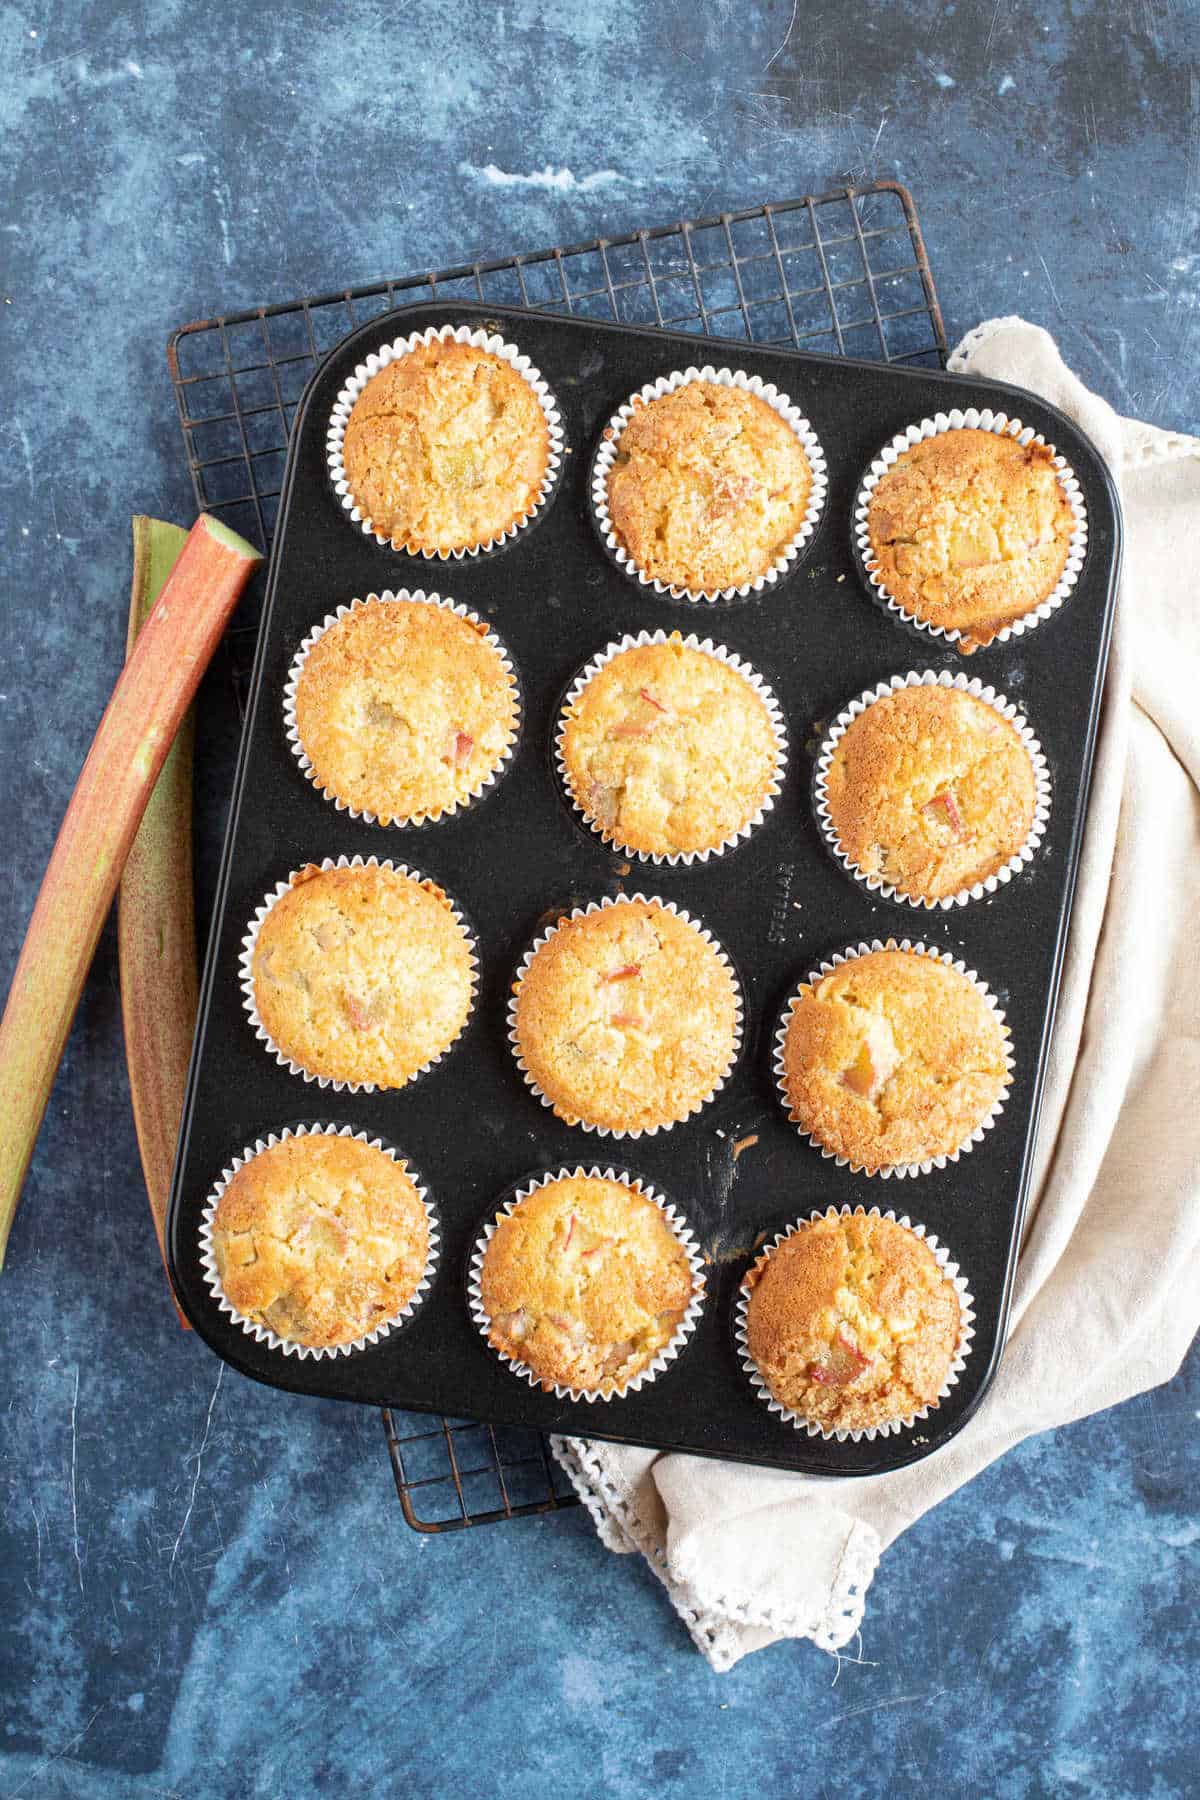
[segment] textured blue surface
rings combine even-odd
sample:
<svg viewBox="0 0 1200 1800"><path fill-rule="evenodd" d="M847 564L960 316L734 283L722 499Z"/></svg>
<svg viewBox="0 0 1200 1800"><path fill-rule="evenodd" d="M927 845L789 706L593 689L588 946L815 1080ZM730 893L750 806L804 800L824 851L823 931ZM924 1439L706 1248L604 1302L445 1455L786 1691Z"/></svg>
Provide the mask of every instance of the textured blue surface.
<svg viewBox="0 0 1200 1800"><path fill-rule="evenodd" d="M0 1284L0 1795L99 1796L566 1795L1153 1795L1195 1794L1198 1362L1151 1396L1016 1451L889 1552L873 1589L859 1664L834 1665L809 1646L776 1646L722 1679L709 1674L643 1568L607 1557L580 1513L431 1540L403 1527L375 1417L247 1385L174 1326L152 1249L128 1113L111 937L106 937L71 1041ZM305 3L277 7L64 0L0 8L0 267L5 397L0 413L0 807L6 855L0 886L0 985L6 984L55 828L122 654L130 511L192 515L163 353L167 331L186 319L462 258L594 235L878 174L915 189L952 338L990 314L1017 310L1049 326L1082 374L1121 408L1190 431L1200 426L1196 347L1197 139L1196 6L909 1L888 8L616 0L604 5ZM209 736L202 836L206 885L231 745Z"/></svg>

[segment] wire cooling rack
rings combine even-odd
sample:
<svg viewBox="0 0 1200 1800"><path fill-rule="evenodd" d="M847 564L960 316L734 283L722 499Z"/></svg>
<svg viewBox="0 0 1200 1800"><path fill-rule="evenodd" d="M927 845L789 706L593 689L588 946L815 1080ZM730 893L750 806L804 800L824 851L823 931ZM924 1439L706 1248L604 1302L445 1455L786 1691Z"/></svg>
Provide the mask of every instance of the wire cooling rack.
<svg viewBox="0 0 1200 1800"><path fill-rule="evenodd" d="M267 550L273 535L291 425L313 367L352 329L406 302L466 299L891 362L944 367L948 343L912 196L899 184L882 182L490 261L475 262L191 323L171 335L167 357L197 503ZM383 1425L403 1516L416 1531L441 1532L554 1510L577 1503L540 1433L383 1410ZM241 713L254 652L258 619L243 608L224 649Z"/></svg>

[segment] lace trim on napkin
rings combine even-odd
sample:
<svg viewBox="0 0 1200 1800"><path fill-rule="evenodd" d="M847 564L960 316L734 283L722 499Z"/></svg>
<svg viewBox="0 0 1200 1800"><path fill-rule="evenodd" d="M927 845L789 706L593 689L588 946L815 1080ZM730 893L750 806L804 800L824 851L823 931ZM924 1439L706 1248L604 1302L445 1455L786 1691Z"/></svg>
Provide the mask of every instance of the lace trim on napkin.
<svg viewBox="0 0 1200 1800"><path fill-rule="evenodd" d="M1129 420L1123 420L1125 429L1121 460L1123 467L1136 468L1157 461L1173 461L1200 456L1200 437L1163 429ZM965 335L948 359L947 367L950 372L968 373L971 359L991 338L1008 329L1029 330L1028 322L1012 315L985 321Z"/></svg>
<svg viewBox="0 0 1200 1800"><path fill-rule="evenodd" d="M593 1520L602 1543L616 1552L640 1551L664 1587L697 1646L717 1673L727 1671L746 1650L739 1633L753 1627L773 1637L801 1637L833 1655L855 1635L862 1623L866 1594L881 1555L877 1533L863 1522L855 1522L847 1538L829 1594L819 1618L804 1618L779 1608L756 1608L749 1602L724 1599L702 1602L691 1584L675 1577L655 1528L640 1516L635 1497L622 1493L601 1466L595 1446L586 1440L551 1436L551 1449Z"/></svg>

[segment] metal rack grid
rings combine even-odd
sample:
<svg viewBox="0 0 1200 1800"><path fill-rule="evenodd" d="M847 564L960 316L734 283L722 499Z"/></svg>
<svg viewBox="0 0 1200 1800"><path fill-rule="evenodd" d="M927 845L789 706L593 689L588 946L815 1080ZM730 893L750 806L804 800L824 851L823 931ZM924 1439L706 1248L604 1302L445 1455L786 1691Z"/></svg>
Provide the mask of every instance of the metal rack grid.
<svg viewBox="0 0 1200 1800"><path fill-rule="evenodd" d="M545 310L874 360L944 367L948 343L912 197L899 183L880 182L571 245L424 273L187 324L168 340L168 361L197 504L268 550L275 524L290 431L299 400L317 363L352 329L402 304L439 298ZM576 1504L540 1433L384 1411L382 1418L400 1503L409 1526L426 1533L458 1529ZM229 672L242 714L259 619L244 607L224 646Z"/></svg>

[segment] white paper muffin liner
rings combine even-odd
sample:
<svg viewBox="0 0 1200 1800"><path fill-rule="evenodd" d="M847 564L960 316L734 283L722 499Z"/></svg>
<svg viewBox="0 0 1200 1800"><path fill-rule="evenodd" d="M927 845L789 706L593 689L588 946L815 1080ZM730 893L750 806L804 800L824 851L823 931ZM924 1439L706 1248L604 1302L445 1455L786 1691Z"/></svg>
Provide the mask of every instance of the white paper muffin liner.
<svg viewBox="0 0 1200 1800"><path fill-rule="evenodd" d="M955 1355L936 1400L910 1414L869 1428L829 1430L792 1411L775 1398L750 1353L747 1336L747 1321L750 1290L740 1284L735 1305L735 1340L744 1371L758 1396L777 1417L812 1436L831 1442L859 1442L894 1435L927 1418L956 1385L971 1349L974 1335L974 1302L965 1278L934 1234L905 1215L898 1218L894 1210L833 1205L799 1218L756 1257L755 1267L763 1254L771 1254L798 1230L816 1220L856 1214L890 1220L909 1230L924 1241L957 1291L960 1305L960 1330Z"/></svg>
<svg viewBox="0 0 1200 1800"><path fill-rule="evenodd" d="M956 1162L983 1140L986 1132L992 1129L1006 1105L1011 1086L1013 1067L1011 1037L1002 1011L982 979L962 961L923 942L891 938L858 943L835 955L805 977L787 999L776 1034L773 1064L777 1088L787 1116L801 1137L840 1167L849 1167L852 1173L885 1179L915 1177ZM915 1163L895 1164L871 1170L828 1148L796 1119L787 1089L784 1050L792 1013L802 991L831 973L839 966L867 954L891 950L908 951L940 961L968 979L1002 1027L1006 1075L1004 1086L988 1114L953 1151Z"/></svg>
<svg viewBox="0 0 1200 1800"><path fill-rule="evenodd" d="M995 893L1032 860L1043 839L1049 819L1051 791L1048 763L1040 744L1020 711L993 688L964 674L928 670L895 676L861 693L840 712L821 743L814 772L814 805L818 823L829 849L847 873L877 896L919 910L949 909ZM834 752L849 726L878 700L905 689L920 686L936 686L966 693L990 706L1015 729L1032 763L1035 780L1034 812L1027 839L999 870L978 882L938 899L903 894L877 875L868 874L843 851L829 812L827 783Z"/></svg>
<svg viewBox="0 0 1200 1800"><path fill-rule="evenodd" d="M1044 436L1004 413L971 407L924 418L893 438L873 460L858 489L853 507L853 537L858 559L875 598L906 625L954 646L971 639L970 629L942 627L915 616L894 599L875 567L868 533L868 510L876 486L902 454L923 440L952 430L977 429L1015 438L1021 445L1046 443ZM1075 519L1065 567L1053 591L1033 609L1006 624L984 647L969 640L962 653L967 654L1026 634L1056 611L1074 589L1086 555L1088 528L1086 509L1078 479L1064 458L1048 445L1059 480Z"/></svg>
<svg viewBox="0 0 1200 1800"><path fill-rule="evenodd" d="M670 373L642 387L611 417L601 436L591 473L591 496L594 515L601 537L612 559L632 579L657 593L694 602L712 602L757 594L789 572L815 532L825 501L828 483L825 455L812 426L788 397L758 375L707 365ZM809 463L811 483L805 517L799 529L767 571L745 584L709 591L671 585L646 574L620 543L608 512L608 478L624 430L639 403L648 403L695 381L740 388L761 398L784 419L802 444Z"/></svg>
<svg viewBox="0 0 1200 1800"><path fill-rule="evenodd" d="M351 1127L317 1123L286 1128L243 1149L224 1170L205 1201L200 1228L200 1261L204 1279L222 1311L249 1336L270 1349L303 1360L316 1360L346 1356L380 1342L415 1311L432 1284L440 1252L438 1221L427 1192L412 1164L380 1139ZM416 1289L405 1306L370 1332L346 1343L328 1346L310 1346L279 1337L273 1330L248 1318L234 1307L222 1291L212 1239L213 1224L218 1204L237 1171L267 1149L287 1140L307 1136L333 1136L350 1138L379 1150L404 1169L415 1185L428 1220L429 1240L425 1269Z"/></svg>
<svg viewBox="0 0 1200 1800"><path fill-rule="evenodd" d="M513 756L520 738L522 723L521 695L516 670L505 644L492 627L468 606L437 594L403 588L370 593L340 605L305 637L290 667L284 690L284 723L288 744L308 782L340 812L345 812L351 819L369 824L380 824L377 813L356 808L321 784L300 739L296 715L297 690L310 653L327 631L349 614L381 604L408 602L444 609L478 628L501 662L508 680L515 711L510 741L497 765L470 791L447 806L407 818L391 818L388 828L401 829L435 823L465 809L494 785Z"/></svg>
<svg viewBox="0 0 1200 1800"><path fill-rule="evenodd" d="M730 958L711 932L685 910L669 900L640 893L605 898L573 909L535 939L526 952L516 972L507 1012L508 1038L518 1067L528 1088L548 1110L555 1111L555 1103L539 1088L522 1055L517 1032L517 1012L521 984L537 952L551 940L563 924L615 906L637 903L660 907L691 927L703 941L710 945L730 974L734 992L735 1015L732 1044L728 1064L710 1092L692 1106L682 1119L640 1128L614 1129L555 1112L562 1121L602 1138L633 1139L665 1132L704 1109L725 1086L740 1054L743 1035L744 1005L740 980Z"/></svg>
<svg viewBox="0 0 1200 1800"><path fill-rule="evenodd" d="M771 688L747 662L714 640L660 630L629 634L609 644L580 671L561 705L555 739L555 764L565 796L585 825L617 853L656 865L679 866L708 861L750 836L761 823L781 790L787 761L788 744L783 713ZM721 662L743 677L767 710L775 745L773 773L762 803L739 829L725 836L720 843L699 851L656 853L637 849L622 842L617 833L587 813L573 791L565 761L565 735L571 709L594 677L608 664L629 649L667 644L677 639L684 646Z"/></svg>
<svg viewBox="0 0 1200 1800"><path fill-rule="evenodd" d="M564 433L559 407L547 383L528 358L516 346L481 329L444 325L398 337L366 357L339 391L332 411L326 439L326 459L330 478L344 510L361 531L381 545L426 561L471 558L495 549L527 526L545 507L556 485L564 456ZM532 389L544 414L549 434L547 464L537 499L529 510L499 534L475 546L451 550L410 549L379 530L361 511L347 481L343 458L344 435L353 406L370 379L395 360L419 346L448 340L471 345L508 362Z"/></svg>
<svg viewBox="0 0 1200 1800"><path fill-rule="evenodd" d="M659 1209L671 1232L686 1252L693 1282L692 1298L671 1340L657 1352L648 1365L620 1388L607 1393L552 1384L550 1389L557 1399L591 1403L620 1399L651 1383L678 1355L695 1329L706 1299L704 1266L699 1246L679 1211L641 1177L609 1167L575 1165L544 1174L520 1189L481 1230L472 1253L468 1276L468 1298L472 1318L495 1356L533 1388L545 1391L541 1378L525 1363L496 1348L489 1340L490 1319L482 1298L482 1272L485 1253L501 1219L511 1215L521 1201L553 1182L573 1177L613 1180L650 1201Z"/></svg>
<svg viewBox="0 0 1200 1800"><path fill-rule="evenodd" d="M272 908L290 890L302 869L296 869L266 894L243 937L239 958L239 978L244 1008L257 1038L281 1066L308 1082L337 1093L401 1092L444 1058L461 1036L474 1013L478 997L479 963L476 939L455 901L445 892L440 883L405 864L379 858L341 855L336 858L326 857L316 866L323 872L333 869L384 869L421 883L428 881L438 888L467 941L471 984L469 1010L455 1037L439 1053L419 1066L400 1087L382 1089L378 1083L343 1081L312 1072L285 1054L267 1031L259 1015L254 996L253 960L259 933Z"/></svg>

